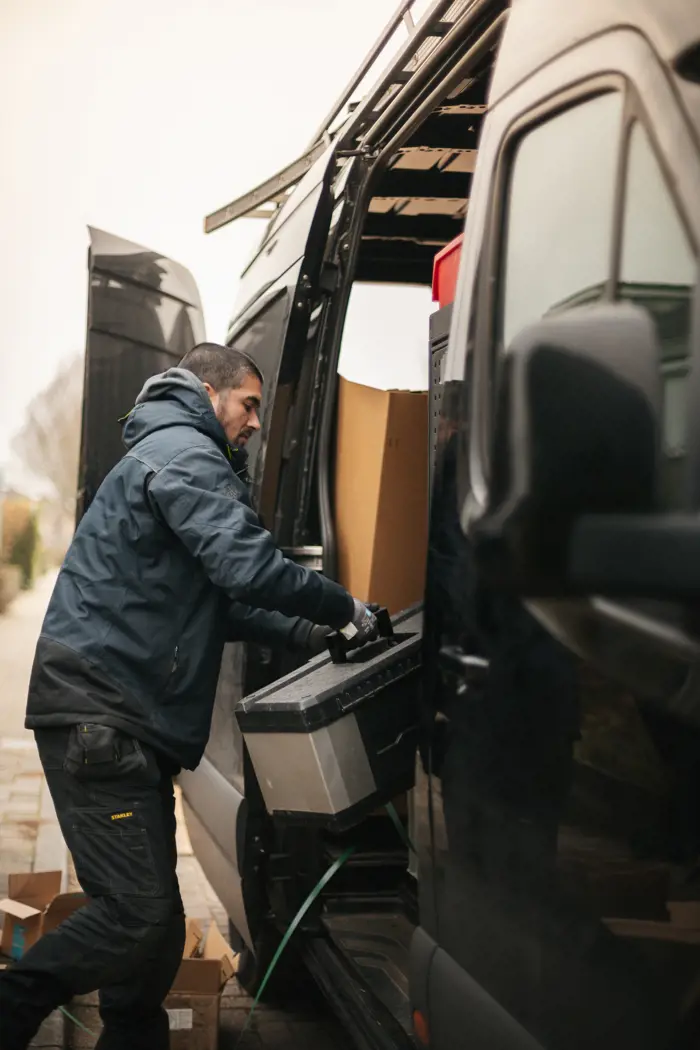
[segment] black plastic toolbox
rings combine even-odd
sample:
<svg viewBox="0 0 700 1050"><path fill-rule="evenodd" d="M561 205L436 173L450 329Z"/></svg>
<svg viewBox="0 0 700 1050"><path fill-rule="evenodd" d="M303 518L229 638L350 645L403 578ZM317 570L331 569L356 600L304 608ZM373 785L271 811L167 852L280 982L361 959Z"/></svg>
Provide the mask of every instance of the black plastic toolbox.
<svg viewBox="0 0 700 1050"><path fill-rule="evenodd" d="M295 671L240 701L236 714L268 811L279 819L319 823L333 830L344 830L361 820L367 813L413 785L418 728L418 705L422 636L422 610L420 605L393 617L394 640L381 640L349 654L346 663L334 663L329 654L321 655Z"/></svg>

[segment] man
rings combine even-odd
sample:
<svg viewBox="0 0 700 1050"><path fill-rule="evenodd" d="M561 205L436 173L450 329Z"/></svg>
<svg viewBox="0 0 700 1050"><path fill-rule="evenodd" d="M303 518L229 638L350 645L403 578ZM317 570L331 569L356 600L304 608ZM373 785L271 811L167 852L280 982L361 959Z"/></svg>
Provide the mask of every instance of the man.
<svg viewBox="0 0 700 1050"><path fill-rule="evenodd" d="M258 428L263 378L253 361L235 350L209 343L194 347L175 368L148 380L126 420L123 436L127 453L105 480L79 526L55 586L38 644L30 683L26 726L34 729L45 774L80 882L91 900L0 977L0 1050L24 1050L45 1015L72 996L99 988L103 1028L99 1050L164 1050L168 1044L168 1022L161 1005L176 973L184 946L184 920L177 882L172 777L181 767L195 769L206 746L223 645L227 639L279 641L294 648L318 649L329 628L342 629L360 645L377 635L375 616L337 584L286 560L251 508L246 487L244 444Z"/></svg>

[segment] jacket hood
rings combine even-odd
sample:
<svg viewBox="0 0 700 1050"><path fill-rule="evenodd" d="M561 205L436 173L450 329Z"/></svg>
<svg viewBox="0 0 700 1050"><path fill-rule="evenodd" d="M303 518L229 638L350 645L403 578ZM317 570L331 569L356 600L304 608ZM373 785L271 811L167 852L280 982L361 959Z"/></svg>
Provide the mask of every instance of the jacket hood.
<svg viewBox="0 0 700 1050"><path fill-rule="evenodd" d="M229 445L223 428L215 416L209 396L201 380L190 371L175 367L148 379L135 401L135 406L126 417L122 437L125 446L130 449L149 434L173 426L190 426L214 440L231 462L236 473L247 481L246 470L247 456L243 449L234 449Z"/></svg>

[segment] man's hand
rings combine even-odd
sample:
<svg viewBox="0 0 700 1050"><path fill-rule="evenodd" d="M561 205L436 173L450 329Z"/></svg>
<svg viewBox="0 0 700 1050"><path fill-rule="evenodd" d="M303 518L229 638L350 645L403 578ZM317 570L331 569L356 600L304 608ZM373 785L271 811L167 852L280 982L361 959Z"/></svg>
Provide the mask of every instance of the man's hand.
<svg viewBox="0 0 700 1050"><path fill-rule="evenodd" d="M326 650L326 639L333 633L331 628L317 625L300 618L292 632L290 640L290 648L294 651L314 656Z"/></svg>
<svg viewBox="0 0 700 1050"><path fill-rule="evenodd" d="M323 652L327 651L327 639L333 633L330 628L316 625L312 625L306 642L305 649L311 656L315 656Z"/></svg>
<svg viewBox="0 0 700 1050"><path fill-rule="evenodd" d="M379 633L377 621L375 615L367 605L354 599L355 608L353 618L340 632L352 648L358 648L376 639Z"/></svg>

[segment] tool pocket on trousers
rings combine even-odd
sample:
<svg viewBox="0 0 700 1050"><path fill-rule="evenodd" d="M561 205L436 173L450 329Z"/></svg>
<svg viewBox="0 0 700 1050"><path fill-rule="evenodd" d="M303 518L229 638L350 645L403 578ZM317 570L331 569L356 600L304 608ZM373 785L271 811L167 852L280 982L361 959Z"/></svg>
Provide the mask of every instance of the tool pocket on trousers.
<svg viewBox="0 0 700 1050"><path fill-rule="evenodd" d="M70 729L65 757L64 770L80 780L106 780L145 770L147 765L145 756L138 742L112 727L91 723L80 723Z"/></svg>
<svg viewBox="0 0 700 1050"><path fill-rule="evenodd" d="M154 897L162 895L163 891L147 829L142 824L138 808L120 810L101 808L77 811L73 816L71 849L78 879L84 891L90 896L121 894Z"/></svg>

